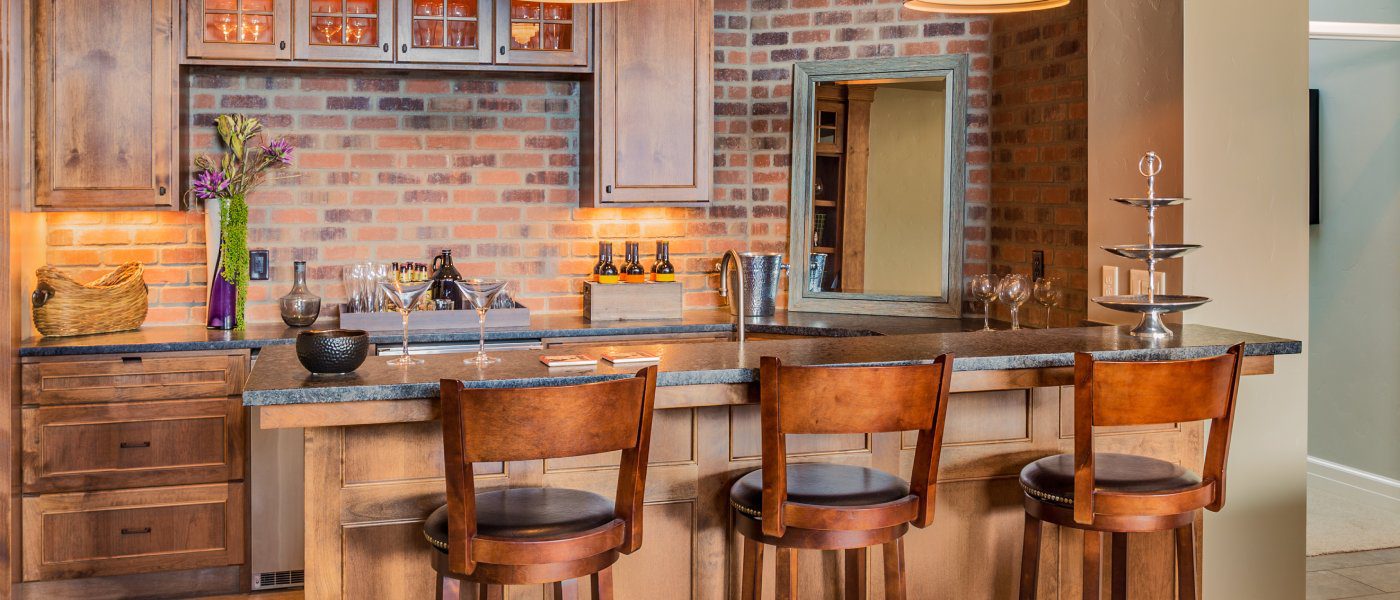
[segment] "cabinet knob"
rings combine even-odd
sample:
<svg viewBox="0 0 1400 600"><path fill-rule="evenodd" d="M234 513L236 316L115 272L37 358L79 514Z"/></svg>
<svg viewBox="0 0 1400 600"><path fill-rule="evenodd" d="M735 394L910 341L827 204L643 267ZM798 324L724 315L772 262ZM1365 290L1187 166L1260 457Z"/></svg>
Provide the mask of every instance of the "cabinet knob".
<svg viewBox="0 0 1400 600"><path fill-rule="evenodd" d="M605 193L611 194L613 191L613 186L611 185L606 185L605 188Z"/></svg>
<svg viewBox="0 0 1400 600"><path fill-rule="evenodd" d="M159 186L158 189L158 195L163 196L167 194L167 188L164 186Z"/></svg>
<svg viewBox="0 0 1400 600"><path fill-rule="evenodd" d="M152 445L150 441L144 441L140 442L120 442L119 447L123 449L140 448L148 448Z"/></svg>
<svg viewBox="0 0 1400 600"><path fill-rule="evenodd" d="M506 46L503 45L499 47L499 54L503 56L506 54L506 50L507 50Z"/></svg>
<svg viewBox="0 0 1400 600"><path fill-rule="evenodd" d="M145 527L143 528L123 528L120 530L122 535L145 534L151 533L151 527Z"/></svg>
<svg viewBox="0 0 1400 600"><path fill-rule="evenodd" d="M287 46L286 41L284 40L279 42L279 50L285 50Z"/></svg>

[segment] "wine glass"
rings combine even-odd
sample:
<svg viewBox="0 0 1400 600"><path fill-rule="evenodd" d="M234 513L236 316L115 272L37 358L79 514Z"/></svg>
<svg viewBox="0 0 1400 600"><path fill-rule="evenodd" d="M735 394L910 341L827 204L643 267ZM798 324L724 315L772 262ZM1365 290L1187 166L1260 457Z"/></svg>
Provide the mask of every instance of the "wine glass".
<svg viewBox="0 0 1400 600"><path fill-rule="evenodd" d="M485 350L485 332L486 316L497 296L505 288L507 281L498 279L469 278L460 280L452 281L462 295L477 312L479 324L479 345L478 352L474 358L465 359L464 363L482 366L499 361L499 358L488 357Z"/></svg>
<svg viewBox="0 0 1400 600"><path fill-rule="evenodd" d="M385 270L378 281L378 288L386 299L393 302L395 310L402 315L403 329L402 356L387 362L391 366L405 366L424 363L424 360L412 358L409 353L408 346L408 332L409 316L417 307L425 293L429 288L432 282L407 283L399 280L396 273L390 273Z"/></svg>
<svg viewBox="0 0 1400 600"><path fill-rule="evenodd" d="M983 304L984 320L984 326L983 331L991 331L990 322L990 303L997 299L998 280L994 274L975 274L970 279L970 292L972 296Z"/></svg>
<svg viewBox="0 0 1400 600"><path fill-rule="evenodd" d="M1058 303L1062 296L1063 291L1058 278L1050 277L1043 277L1035 282L1032 291L1032 295L1035 301L1045 307L1045 328L1050 328L1051 309Z"/></svg>
<svg viewBox="0 0 1400 600"><path fill-rule="evenodd" d="M1020 330L1019 319L1019 308L1029 297L1031 293L1031 284L1027 276L1019 274L1012 274L1002 277L997 286L997 296L1000 301L1010 306L1012 321L1012 330Z"/></svg>

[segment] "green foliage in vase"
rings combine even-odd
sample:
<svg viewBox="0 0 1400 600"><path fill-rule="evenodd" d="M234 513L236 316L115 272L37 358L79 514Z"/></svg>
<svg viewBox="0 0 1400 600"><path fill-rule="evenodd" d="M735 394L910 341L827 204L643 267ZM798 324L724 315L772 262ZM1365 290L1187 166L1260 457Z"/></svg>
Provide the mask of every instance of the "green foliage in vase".
<svg viewBox="0 0 1400 600"><path fill-rule="evenodd" d="M286 139L280 138L259 146L253 142L263 132L259 119L238 115L221 115L214 122L222 144L227 150L217 162L206 155L197 156L194 164L198 172L189 191L193 196L205 202L218 200L221 210L220 217L222 277L237 288L237 327L242 330L246 325L245 313L249 274L249 254L247 245L248 225L247 195L264 181L268 171L289 166L294 148Z"/></svg>

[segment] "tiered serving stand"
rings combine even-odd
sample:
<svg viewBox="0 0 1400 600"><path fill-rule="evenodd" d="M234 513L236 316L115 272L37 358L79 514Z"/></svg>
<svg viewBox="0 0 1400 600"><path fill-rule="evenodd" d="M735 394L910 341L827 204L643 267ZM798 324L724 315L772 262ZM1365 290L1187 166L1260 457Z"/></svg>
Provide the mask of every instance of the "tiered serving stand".
<svg viewBox="0 0 1400 600"><path fill-rule="evenodd" d="M1158 262L1178 258L1201 247L1193 244L1157 244L1155 240L1155 213L1158 208L1180 204L1188 198L1160 198L1155 196L1155 177L1162 171L1162 160L1153 152L1149 152L1139 161L1138 170L1148 181L1147 197L1133 198L1112 198L1115 202L1147 209L1148 244L1131 244L1101 247L1106 251L1125 258L1145 261L1148 270L1147 295L1122 295L1091 298L1094 302L1110 309L1143 314L1141 322L1129 333L1133 336L1156 339L1170 337L1174 334L1162 321L1162 314L1180 312L1198 307L1210 301L1206 296L1174 295L1157 293L1155 273Z"/></svg>

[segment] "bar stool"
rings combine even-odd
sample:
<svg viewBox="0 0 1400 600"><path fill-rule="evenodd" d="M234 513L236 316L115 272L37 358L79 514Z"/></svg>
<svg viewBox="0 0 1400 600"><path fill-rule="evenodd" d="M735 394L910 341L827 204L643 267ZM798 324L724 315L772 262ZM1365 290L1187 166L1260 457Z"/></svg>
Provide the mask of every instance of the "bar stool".
<svg viewBox="0 0 1400 600"><path fill-rule="evenodd" d="M623 554L631 554L641 547L643 502L657 370L651 365L632 378L572 386L513 389L468 389L458 380L441 381L441 401L448 503L434 511L424 523L424 536L435 549L433 567L437 574L437 599L443 599L445 578L460 580L460 598L502 598L504 585L553 583L554 597L560 598L573 589L562 582L589 575L595 600L612 599L611 565ZM592 454L622 450L616 497L612 500L583 490L529 487L474 493L473 463L548 459Z"/></svg>
<svg viewBox="0 0 1400 600"><path fill-rule="evenodd" d="M1080 352L1075 358L1074 453L1047 457L1027 465L1020 474L1026 513L1019 597L1034 600L1036 592L1042 522L1083 530L1083 599L1100 599L1103 534L1112 535L1112 599L1126 598L1128 533L1175 530L1178 598L1197 599L1194 524L1198 509L1221 510L1225 497L1225 469L1245 346L1240 343L1219 357L1165 362L1105 362ZM1142 456L1094 452L1093 427L1171 424L1211 420L1202 476L1170 462Z"/></svg>
<svg viewBox="0 0 1400 600"><path fill-rule="evenodd" d="M951 375L952 355L946 353L929 364L876 367L829 367L783 366L777 357L762 357L760 374L762 467L741 477L729 491L738 532L744 537L741 598L755 600L761 595L763 545L777 546L777 597L781 600L797 597L797 549L844 550L847 598L865 598L867 553L870 546L882 544L886 598L905 598L905 580L902 537L911 523L923 529L933 522L936 479ZM812 463L787 464L786 434L836 434L897 432L919 430L911 483L882 471L854 466Z"/></svg>

